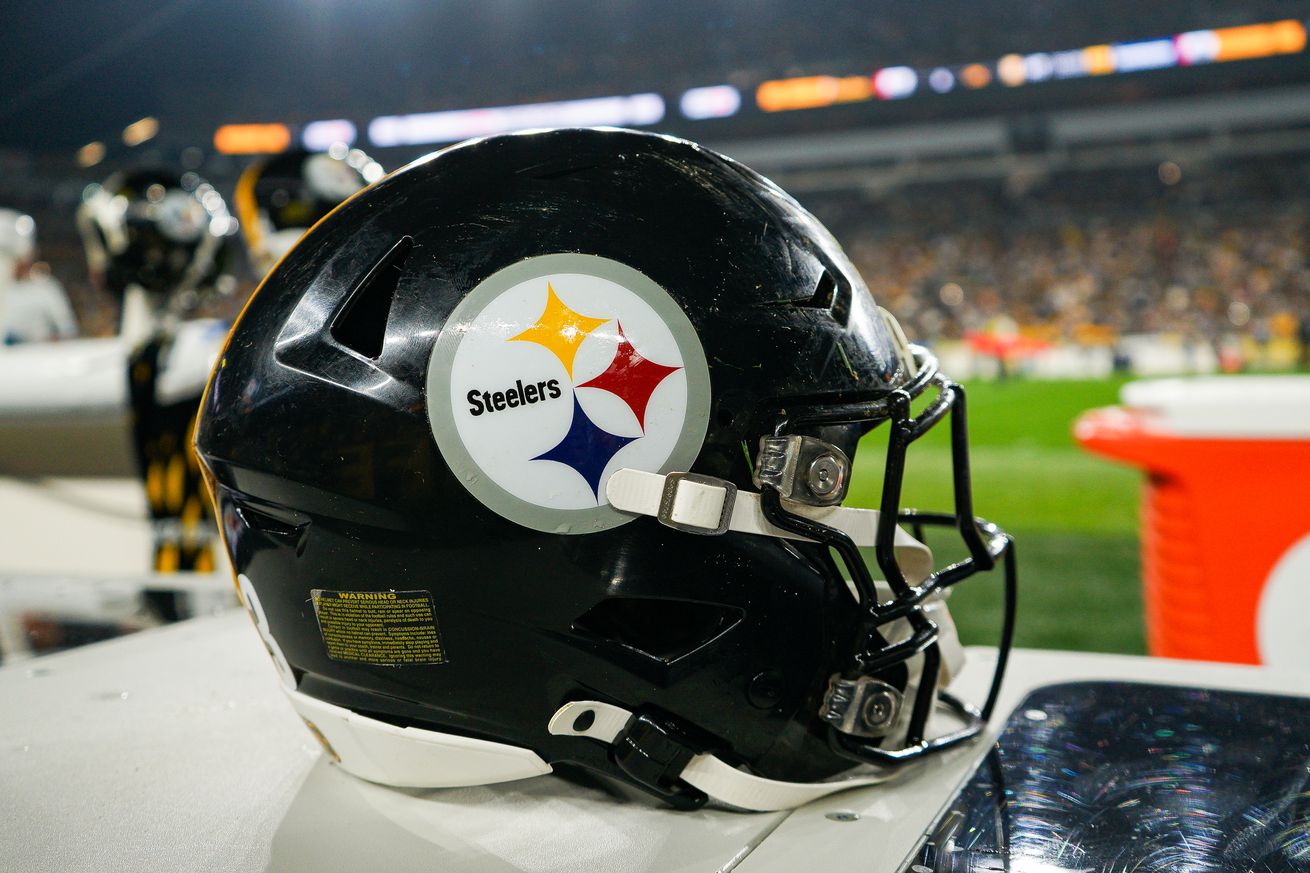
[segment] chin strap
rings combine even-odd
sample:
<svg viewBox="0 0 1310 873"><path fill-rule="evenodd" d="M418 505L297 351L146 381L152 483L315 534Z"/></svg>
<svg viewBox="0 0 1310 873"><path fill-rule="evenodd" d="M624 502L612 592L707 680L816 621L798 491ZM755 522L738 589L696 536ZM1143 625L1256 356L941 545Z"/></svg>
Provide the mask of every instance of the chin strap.
<svg viewBox="0 0 1310 873"><path fill-rule="evenodd" d="M889 770L826 782L799 783L767 779L736 768L709 753L692 754L676 772L666 771L667 776L691 786L717 802L750 811L775 811L793 808L839 791L876 784L892 778L897 771ZM552 735L586 737L620 748L627 742L641 718L621 707L596 701L575 701L562 706L549 721L549 731Z"/></svg>
<svg viewBox="0 0 1310 873"><path fill-rule="evenodd" d="M730 531L798 540L807 538L772 525L764 516L758 493L742 491L726 480L690 473L671 473L664 475L624 467L612 474L606 485L606 496L612 506L621 511L655 517L666 526L689 533L715 535ZM844 532L860 547L875 547L880 513L874 510L838 506L822 507L788 502L788 511ZM897 525L894 544L898 561L910 584L918 584L932 572L932 553L928 547Z"/></svg>

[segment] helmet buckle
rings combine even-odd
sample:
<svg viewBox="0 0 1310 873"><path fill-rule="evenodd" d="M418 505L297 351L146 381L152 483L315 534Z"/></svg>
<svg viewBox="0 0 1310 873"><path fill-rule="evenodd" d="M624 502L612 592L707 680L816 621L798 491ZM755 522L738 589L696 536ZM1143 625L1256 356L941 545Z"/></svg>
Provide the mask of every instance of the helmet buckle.
<svg viewBox="0 0 1310 873"><path fill-rule="evenodd" d="M639 784L677 808L694 809L704 805L707 799L705 793L681 781L679 775L693 757L703 751L669 721L659 719L648 713L637 713L624 727L614 739L612 755L616 765Z"/></svg>
<svg viewBox="0 0 1310 873"><path fill-rule="evenodd" d="M797 435L762 437L753 480L757 487L769 485L776 489L782 498L793 502L816 506L828 506L840 504L845 497L849 482L850 461L843 451L830 443L813 437Z"/></svg>
<svg viewBox="0 0 1310 873"><path fill-rule="evenodd" d="M701 535L722 535L730 527L737 489L733 483L714 477L687 472L673 472L666 475L657 516L659 523L676 530Z"/></svg>

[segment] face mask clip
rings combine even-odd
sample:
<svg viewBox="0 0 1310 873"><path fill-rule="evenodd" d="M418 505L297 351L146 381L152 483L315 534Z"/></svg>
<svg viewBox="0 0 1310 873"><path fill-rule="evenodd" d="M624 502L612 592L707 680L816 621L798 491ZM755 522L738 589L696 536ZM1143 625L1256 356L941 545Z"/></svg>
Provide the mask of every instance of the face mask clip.
<svg viewBox="0 0 1310 873"><path fill-rule="evenodd" d="M903 701L902 693L891 685L869 676L847 679L833 676L819 714L820 718L843 733L868 738L880 738L891 732L897 725Z"/></svg>
<svg viewBox="0 0 1310 873"><path fill-rule="evenodd" d="M840 504L845 498L850 478L851 462L843 451L830 443L810 436L786 435L763 437L753 477L754 484L759 488L768 485L776 489L782 499L811 506L830 506Z"/></svg>

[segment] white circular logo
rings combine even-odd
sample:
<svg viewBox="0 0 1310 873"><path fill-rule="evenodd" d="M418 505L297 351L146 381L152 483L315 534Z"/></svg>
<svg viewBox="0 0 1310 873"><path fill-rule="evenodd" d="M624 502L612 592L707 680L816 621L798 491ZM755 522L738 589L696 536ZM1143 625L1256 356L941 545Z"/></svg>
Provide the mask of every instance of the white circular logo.
<svg viewBox="0 0 1310 873"><path fill-rule="evenodd" d="M610 508L605 495L605 480L620 467L659 472L688 469L701 448L708 420L709 383L704 354L691 322L668 294L645 275L618 262L590 255L559 254L531 258L499 271L478 285L456 308L437 339L428 372L429 419L443 455L466 489L505 518L535 529L563 533L583 533L614 527L633 518Z"/></svg>

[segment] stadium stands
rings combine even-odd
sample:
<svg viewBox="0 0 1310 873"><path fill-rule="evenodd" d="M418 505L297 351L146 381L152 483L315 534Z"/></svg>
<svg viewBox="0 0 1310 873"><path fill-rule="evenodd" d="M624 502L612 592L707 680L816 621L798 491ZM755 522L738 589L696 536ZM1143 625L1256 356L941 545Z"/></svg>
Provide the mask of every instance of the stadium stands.
<svg viewBox="0 0 1310 873"><path fill-rule="evenodd" d="M1310 324L1310 157L1296 155L1183 168L1168 161L1156 167L1058 173L1045 177L913 185L871 196L855 194L812 195L805 202L837 233L879 300L885 301L912 334L924 340L960 339L972 332L1009 329L1043 341L1112 346L1123 334L1160 333L1219 351L1235 337L1247 338L1240 348L1244 361L1270 366L1295 364Z"/></svg>

